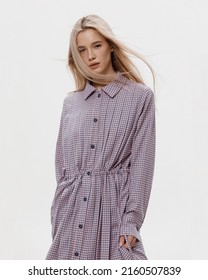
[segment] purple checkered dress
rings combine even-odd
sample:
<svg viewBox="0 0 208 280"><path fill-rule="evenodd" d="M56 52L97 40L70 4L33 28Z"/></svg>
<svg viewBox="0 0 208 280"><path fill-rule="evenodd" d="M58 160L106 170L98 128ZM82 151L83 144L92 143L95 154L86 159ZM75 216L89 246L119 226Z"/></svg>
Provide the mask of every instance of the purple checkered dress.
<svg viewBox="0 0 208 280"><path fill-rule="evenodd" d="M154 94L149 87L129 80L117 71L117 78L112 82L102 88L97 89L87 82L84 90L72 92L64 98L60 124L56 148L55 161L57 185L51 209L52 237L52 243L47 255L46 259L93 260L97 259L104 260L121 259L132 260L147 259L140 234L140 229L144 220L149 200L154 172L155 156L155 107ZM133 235L138 239L136 247L119 247L119 235Z"/></svg>

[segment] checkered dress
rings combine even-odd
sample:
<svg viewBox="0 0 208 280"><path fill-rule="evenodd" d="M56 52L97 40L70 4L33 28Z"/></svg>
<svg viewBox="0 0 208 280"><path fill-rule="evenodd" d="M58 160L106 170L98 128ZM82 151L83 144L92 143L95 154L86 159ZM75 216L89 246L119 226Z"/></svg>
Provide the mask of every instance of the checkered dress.
<svg viewBox="0 0 208 280"><path fill-rule="evenodd" d="M117 71L117 78L112 82L98 90L87 81L84 90L71 92L64 98L55 155L55 164L57 185L51 208L52 240L46 259L94 260L98 259L102 260L123 259L130 260L147 259L140 234L140 229L144 220L149 200L154 172L155 154L155 107L154 94L149 87L129 80ZM119 247L119 235L124 235L127 241L127 235L133 235L138 239L135 247Z"/></svg>

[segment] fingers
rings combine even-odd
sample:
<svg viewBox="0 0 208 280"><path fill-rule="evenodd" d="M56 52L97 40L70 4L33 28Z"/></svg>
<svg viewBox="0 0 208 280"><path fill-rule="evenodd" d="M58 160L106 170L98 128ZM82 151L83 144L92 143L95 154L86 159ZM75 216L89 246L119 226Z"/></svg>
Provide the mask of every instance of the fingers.
<svg viewBox="0 0 208 280"><path fill-rule="evenodd" d="M135 247L137 240L137 238L131 235L128 235L127 238L129 243L131 247Z"/></svg>
<svg viewBox="0 0 208 280"><path fill-rule="evenodd" d="M120 235L119 242L119 246L123 246L125 242L125 238L123 234L121 237Z"/></svg>
<svg viewBox="0 0 208 280"><path fill-rule="evenodd" d="M127 236L128 240L128 244L129 243L131 247L135 247L137 242L137 238L131 235L129 235ZM124 235L122 235L121 237L120 235L119 242L119 246L124 246L127 250L128 248L129 250L128 245L125 239Z"/></svg>
<svg viewBox="0 0 208 280"><path fill-rule="evenodd" d="M124 246L127 250L128 248L128 244L126 242L125 237L123 234L121 237L120 235L119 242L119 246Z"/></svg>
<svg viewBox="0 0 208 280"><path fill-rule="evenodd" d="M135 247L137 243L137 241L138 241L136 237L133 237L133 239L131 243L130 242L131 247Z"/></svg>

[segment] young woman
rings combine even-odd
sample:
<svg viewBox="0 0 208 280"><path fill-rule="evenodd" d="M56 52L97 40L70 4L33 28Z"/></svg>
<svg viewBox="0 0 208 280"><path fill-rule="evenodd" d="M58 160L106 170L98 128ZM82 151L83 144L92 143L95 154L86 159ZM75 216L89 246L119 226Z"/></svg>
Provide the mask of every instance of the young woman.
<svg viewBox="0 0 208 280"><path fill-rule="evenodd" d="M155 157L155 108L154 95L151 89L145 84L136 68L129 58L128 54L135 55L144 61L150 68L154 76L151 66L138 54L125 46L115 37L107 23L101 18L95 15L89 15L78 20L71 33L68 63L76 83L76 90L67 95L64 99L56 148L55 162L57 186L51 209L52 236L53 240L46 259L104 259L124 259L128 260L147 259L140 234L140 230L144 220L149 200L153 178Z"/></svg>

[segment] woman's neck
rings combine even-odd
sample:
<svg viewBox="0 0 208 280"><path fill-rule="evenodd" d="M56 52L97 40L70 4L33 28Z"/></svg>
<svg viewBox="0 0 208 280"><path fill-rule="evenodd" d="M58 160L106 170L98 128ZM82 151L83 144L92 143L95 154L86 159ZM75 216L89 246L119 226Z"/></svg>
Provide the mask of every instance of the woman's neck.
<svg viewBox="0 0 208 280"><path fill-rule="evenodd" d="M111 80L107 81L106 80L106 84L101 84L92 82L92 86L98 89L102 88L103 87L109 83L115 80L117 76L117 74L115 71L113 74L113 78Z"/></svg>

